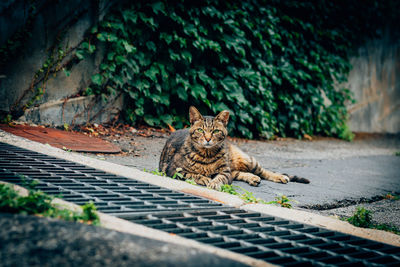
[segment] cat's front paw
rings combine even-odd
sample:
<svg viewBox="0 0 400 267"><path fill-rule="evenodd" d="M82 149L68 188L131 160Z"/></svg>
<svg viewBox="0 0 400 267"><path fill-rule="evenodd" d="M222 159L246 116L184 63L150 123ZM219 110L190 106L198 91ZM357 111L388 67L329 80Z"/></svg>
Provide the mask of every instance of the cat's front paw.
<svg viewBox="0 0 400 267"><path fill-rule="evenodd" d="M219 191L221 187L224 183L220 181L213 179L215 180L213 180L209 183L207 187L211 189L213 189Z"/></svg>
<svg viewBox="0 0 400 267"><path fill-rule="evenodd" d="M261 178L255 175L251 177L250 177L247 182L250 184L248 185L254 186L258 186L260 184L261 180Z"/></svg>
<svg viewBox="0 0 400 267"><path fill-rule="evenodd" d="M224 175L217 175L209 184L207 187L211 189L213 189L219 191L222 185L227 184L228 184L228 180L226 176Z"/></svg>
<svg viewBox="0 0 400 267"><path fill-rule="evenodd" d="M199 185L209 186L207 185L209 185L212 179L208 177L204 176L194 181Z"/></svg>

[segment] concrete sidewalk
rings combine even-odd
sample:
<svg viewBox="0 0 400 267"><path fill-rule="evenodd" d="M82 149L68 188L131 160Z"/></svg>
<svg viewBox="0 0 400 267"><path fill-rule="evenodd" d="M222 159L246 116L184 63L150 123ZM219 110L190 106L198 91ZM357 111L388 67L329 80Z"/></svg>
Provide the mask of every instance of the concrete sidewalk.
<svg viewBox="0 0 400 267"><path fill-rule="evenodd" d="M235 266L240 267L256 265L254 261L245 263L229 258L225 255L221 256L205 250L183 244L178 244L132 234L126 234L116 230L112 230L102 227L95 227L82 224L32 216L7 214L0 213L0 238L1 242L0 259L2 266L150 266L190 266L194 267L209 266ZM257 266L269 266L266 263Z"/></svg>

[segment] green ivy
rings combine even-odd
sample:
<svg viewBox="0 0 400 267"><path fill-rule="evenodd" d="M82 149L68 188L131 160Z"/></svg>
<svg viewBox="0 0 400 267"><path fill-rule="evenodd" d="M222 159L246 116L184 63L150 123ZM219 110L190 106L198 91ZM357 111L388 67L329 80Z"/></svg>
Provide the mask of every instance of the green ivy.
<svg viewBox="0 0 400 267"><path fill-rule="evenodd" d="M91 32L93 42L84 42L75 55L81 60L94 52L100 44L105 48L105 55L98 72L92 76L92 83L85 93L101 95L104 100L120 91L126 94L126 118L131 124L145 123L151 126L164 126L168 124L180 129L188 123L188 106L195 105L203 114L215 114L225 109L231 111L231 134L251 138L270 138L275 135L301 137L305 134L314 135L319 134L349 139L353 136L346 126L347 114L345 104L353 99L347 88L339 88L334 84L345 82L350 69L349 56L353 48L378 28L372 24L381 18L385 8L395 2L389 1L385 5L371 0L362 3L343 1L273 1L253 0L235 1L209 0L193 2L188 0L174 1L152 0L121 4L112 10Z"/></svg>

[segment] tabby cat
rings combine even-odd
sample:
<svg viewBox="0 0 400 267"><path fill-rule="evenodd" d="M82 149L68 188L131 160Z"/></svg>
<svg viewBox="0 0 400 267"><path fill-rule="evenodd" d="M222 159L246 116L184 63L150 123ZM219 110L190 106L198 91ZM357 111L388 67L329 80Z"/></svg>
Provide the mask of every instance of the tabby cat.
<svg viewBox="0 0 400 267"><path fill-rule="evenodd" d="M179 130L173 133L166 142L160 157L159 169L171 177L177 172L181 173L183 179L193 179L197 184L206 186L213 189L219 190L222 184L231 184L233 180L245 181L253 186L257 186L260 182L263 179L279 183L287 183L291 181L303 183L310 183L307 179L289 175L275 173L262 168L255 158L248 155L242 151L236 146L227 141L227 127L229 116L229 111L221 111L216 117L206 116L202 116L198 110L192 106L189 110L190 121L191 125L190 129Z"/></svg>

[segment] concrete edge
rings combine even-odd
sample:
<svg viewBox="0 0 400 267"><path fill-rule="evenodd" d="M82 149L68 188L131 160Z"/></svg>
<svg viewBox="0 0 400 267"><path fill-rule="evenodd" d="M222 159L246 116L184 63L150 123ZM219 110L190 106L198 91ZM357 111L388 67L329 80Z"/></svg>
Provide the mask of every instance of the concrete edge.
<svg viewBox="0 0 400 267"><path fill-rule="evenodd" d="M155 240L184 246L186 247L198 249L204 252L212 254L246 264L250 266L264 267L277 266L267 262L236 253L223 249L204 244L193 240L184 238L174 234L170 234L159 230L154 229L122 219L99 212L98 213L100 221L100 226L108 229L130 234ZM83 209L78 205L63 200L55 197L51 203L58 206L58 207L80 212ZM28 196L28 190L17 185L10 184L6 182L0 181L0 184L9 184L22 196Z"/></svg>
<svg viewBox="0 0 400 267"><path fill-rule="evenodd" d="M60 149L25 139L0 130L0 142L6 143L20 147L67 160L82 164L108 172L167 188L172 190L176 190L206 198L228 205L235 207L266 214L307 224L364 238L400 247L400 236L392 233L379 230L355 227L347 222L304 211L279 207L270 205L258 204L246 204L243 200L236 196L187 183L186 182L158 176L138 170L134 168L120 165L88 157L77 153L64 151Z"/></svg>
<svg viewBox="0 0 400 267"><path fill-rule="evenodd" d="M29 109L27 109L27 112L31 112L36 110L45 109L53 107L57 107L61 105L61 106L66 102L71 103L80 102L83 100L88 100L90 101L94 99L96 97L93 95L89 95L91 96L83 96L71 98L66 101L65 100L65 99L52 100L48 102L44 103L37 107L33 107Z"/></svg>

